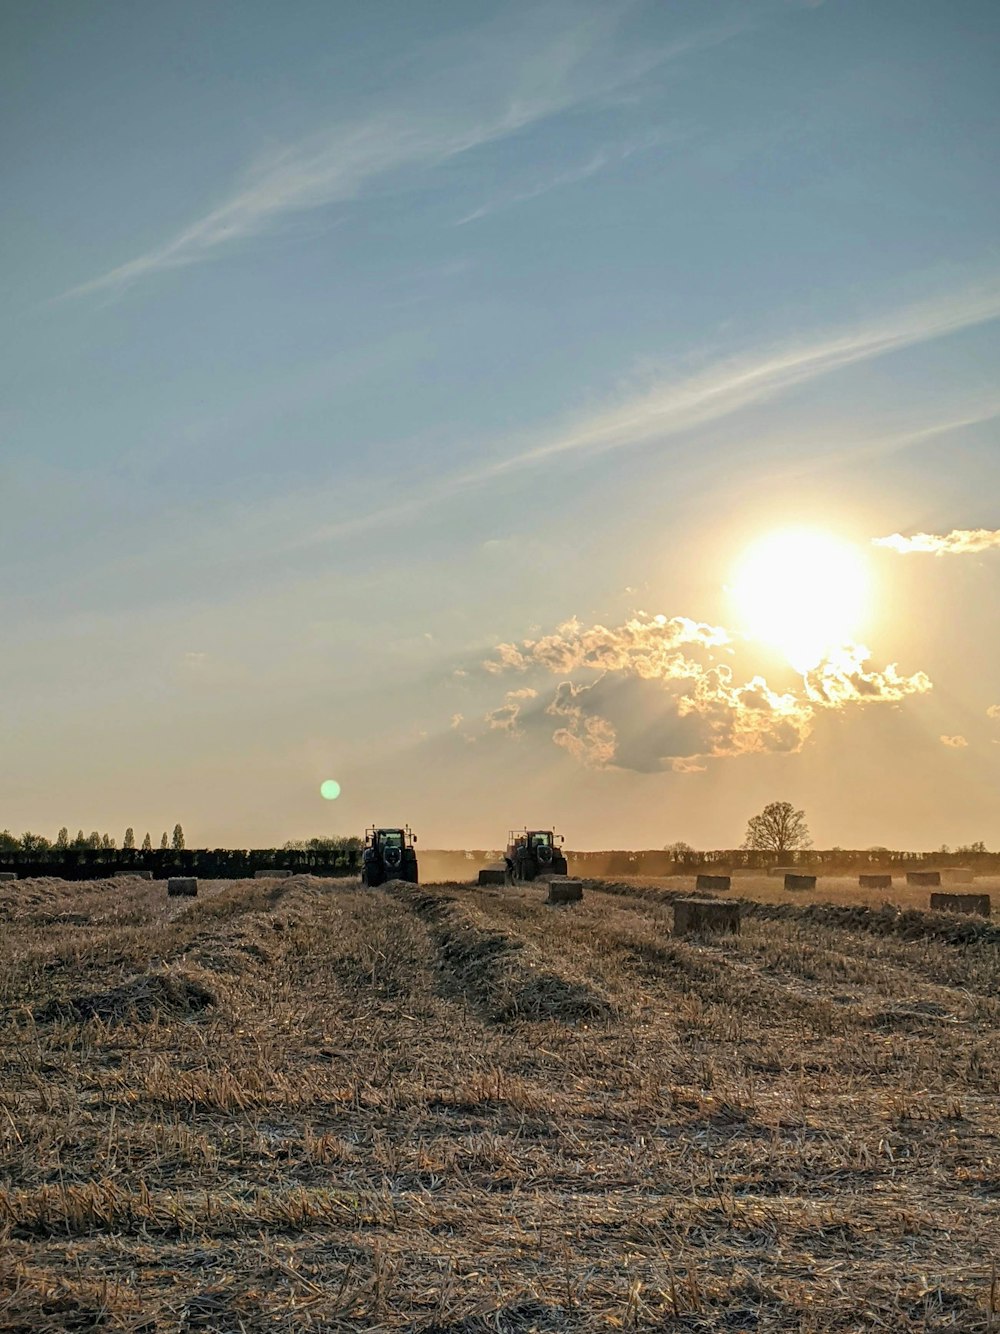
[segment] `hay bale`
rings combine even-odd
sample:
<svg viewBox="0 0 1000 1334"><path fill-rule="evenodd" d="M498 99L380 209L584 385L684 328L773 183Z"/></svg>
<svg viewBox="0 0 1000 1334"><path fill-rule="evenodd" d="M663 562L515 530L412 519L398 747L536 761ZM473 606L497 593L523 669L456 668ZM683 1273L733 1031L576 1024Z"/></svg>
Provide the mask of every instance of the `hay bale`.
<svg viewBox="0 0 1000 1334"><path fill-rule="evenodd" d="M859 874L859 884L861 888L883 890L892 888L893 879L891 874Z"/></svg>
<svg viewBox="0 0 1000 1334"><path fill-rule="evenodd" d="M961 883L965 884L974 882L975 876L971 868L965 867L949 867L947 868L942 868L939 872L942 884L953 883Z"/></svg>
<svg viewBox="0 0 1000 1334"><path fill-rule="evenodd" d="M281 879L290 877L294 874L292 870L288 869L259 869L254 872L254 879L272 879L276 878Z"/></svg>
<svg viewBox="0 0 1000 1334"><path fill-rule="evenodd" d="M787 890L808 890L815 889L817 881L817 876L792 872L787 872L784 878L784 888Z"/></svg>
<svg viewBox="0 0 1000 1334"><path fill-rule="evenodd" d="M930 894L930 910L935 911L957 913L976 914L987 917L991 917L991 899L989 894L958 894L942 892Z"/></svg>
<svg viewBox="0 0 1000 1334"><path fill-rule="evenodd" d="M130 873L133 877L148 881L153 881L153 874L152 870L137 870Z"/></svg>
<svg viewBox="0 0 1000 1334"><path fill-rule="evenodd" d="M906 873L906 881L907 885L924 886L941 886L941 872L937 870L911 870Z"/></svg>
<svg viewBox="0 0 1000 1334"><path fill-rule="evenodd" d="M731 879L730 875L698 874L696 878L696 889L703 891L728 891L731 887Z"/></svg>
<svg viewBox="0 0 1000 1334"><path fill-rule="evenodd" d="M16 881L17 880L17 876L16 872L8 871L2 871L0 874L0 882L4 883Z"/></svg>
<svg viewBox="0 0 1000 1334"><path fill-rule="evenodd" d="M478 886L504 885L506 881L505 871L503 869L491 868L480 868L478 875Z"/></svg>
<svg viewBox="0 0 1000 1334"><path fill-rule="evenodd" d="M167 890L168 896L198 896L198 879L194 877L170 877L167 882Z"/></svg>
<svg viewBox="0 0 1000 1334"><path fill-rule="evenodd" d="M546 902L550 904L562 904L581 901L583 894L582 880L553 876L549 882L549 894Z"/></svg>
<svg viewBox="0 0 1000 1334"><path fill-rule="evenodd" d="M784 877L789 874L793 874L797 873L795 867L779 866L768 867L767 874L772 877Z"/></svg>
<svg viewBox="0 0 1000 1334"><path fill-rule="evenodd" d="M712 933L738 933L740 929L740 903L710 899L679 899L674 902L674 934L678 936L701 932Z"/></svg>

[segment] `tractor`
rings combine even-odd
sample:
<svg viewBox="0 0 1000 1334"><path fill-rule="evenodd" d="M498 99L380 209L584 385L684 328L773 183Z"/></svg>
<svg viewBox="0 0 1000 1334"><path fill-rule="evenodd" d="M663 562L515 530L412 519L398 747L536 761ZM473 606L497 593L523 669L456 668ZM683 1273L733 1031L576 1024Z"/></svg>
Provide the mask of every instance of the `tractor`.
<svg viewBox="0 0 1000 1334"><path fill-rule="evenodd" d="M563 837L550 830L525 830L511 831L508 837L507 857L513 862L515 880L532 881L540 874L549 873L566 876L568 868L567 861L560 845L564 842Z"/></svg>
<svg viewBox="0 0 1000 1334"><path fill-rule="evenodd" d="M366 831L364 848L362 856L361 881L363 885L374 887L391 880L407 881L414 884L418 884L418 868L415 847L417 839L408 826L404 828L386 828L371 826Z"/></svg>

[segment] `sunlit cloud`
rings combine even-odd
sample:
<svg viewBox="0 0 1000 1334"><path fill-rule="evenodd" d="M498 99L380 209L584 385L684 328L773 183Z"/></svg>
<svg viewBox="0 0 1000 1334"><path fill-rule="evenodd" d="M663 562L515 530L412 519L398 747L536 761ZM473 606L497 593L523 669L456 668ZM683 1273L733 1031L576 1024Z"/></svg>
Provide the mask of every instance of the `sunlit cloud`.
<svg viewBox="0 0 1000 1334"><path fill-rule="evenodd" d="M552 734L553 742L565 749L582 764L593 767L604 767L613 761L617 745L617 736L611 723L603 717L585 713L575 700L581 690L569 682L564 682L557 688L555 696L546 709L546 713L561 720L562 724Z"/></svg>
<svg viewBox="0 0 1000 1334"><path fill-rule="evenodd" d="M927 673L919 671L910 676L901 675L896 664L891 664L880 671L866 669L871 654L865 646L851 645L832 653L822 664L804 675L804 690L809 701L819 705L837 707L848 703L880 701L897 702L908 695L925 693L933 688Z"/></svg>
<svg viewBox="0 0 1000 1334"><path fill-rule="evenodd" d="M692 773L704 770L706 762L762 753L791 754L801 750L822 713L871 704L893 704L933 689L926 672L903 675L895 664L879 669L872 666L867 648L846 644L800 678L801 684L790 690L775 690L760 672L741 677L730 659L749 654L749 647L723 628L685 617L639 616L618 627L584 626L575 618L542 638L502 644L485 667L493 674L530 674L538 687L508 692L502 704L485 716L489 728L546 737L587 767ZM553 689L544 687L544 676L564 678ZM528 714L522 707L526 699L539 701Z"/></svg>
<svg viewBox="0 0 1000 1334"><path fill-rule="evenodd" d="M611 629L600 625L585 628L575 617L559 626L555 632L536 640L525 640L520 644L500 643L494 651L495 657L483 663L486 670L495 673L507 670L526 671L532 665L540 666L553 673L562 673L583 667L597 670L632 671L642 679L673 679L698 675L700 668L680 651L682 646L721 647L732 643L727 630L686 618L657 615L652 617L637 616L622 626Z"/></svg>
<svg viewBox="0 0 1000 1334"><path fill-rule="evenodd" d="M518 734L520 730L519 721L523 703L537 697L538 691L528 687L507 692L501 705L487 713L485 720L490 729L505 731L512 734Z"/></svg>
<svg viewBox="0 0 1000 1334"><path fill-rule="evenodd" d="M1000 720L1000 704L988 706L986 711L989 718Z"/></svg>
<svg viewBox="0 0 1000 1334"><path fill-rule="evenodd" d="M969 743L967 739L962 735L941 735L940 740L945 747L955 749L963 749L968 747Z"/></svg>
<svg viewBox="0 0 1000 1334"><path fill-rule="evenodd" d="M897 533L873 540L874 545L892 550L900 554L921 554L944 555L976 554L993 549L1000 549L1000 530L977 529L973 530L955 530L945 535L918 533L908 537Z"/></svg>

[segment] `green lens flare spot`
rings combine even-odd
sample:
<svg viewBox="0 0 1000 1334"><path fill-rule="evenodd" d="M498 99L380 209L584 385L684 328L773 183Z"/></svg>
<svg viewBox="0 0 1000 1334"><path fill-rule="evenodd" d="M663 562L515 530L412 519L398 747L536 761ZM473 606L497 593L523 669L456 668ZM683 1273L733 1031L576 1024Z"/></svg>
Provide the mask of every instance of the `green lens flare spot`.
<svg viewBox="0 0 1000 1334"><path fill-rule="evenodd" d="M341 787L339 783L331 778L323 781L320 787L320 793L323 798L327 800L335 800L341 795Z"/></svg>

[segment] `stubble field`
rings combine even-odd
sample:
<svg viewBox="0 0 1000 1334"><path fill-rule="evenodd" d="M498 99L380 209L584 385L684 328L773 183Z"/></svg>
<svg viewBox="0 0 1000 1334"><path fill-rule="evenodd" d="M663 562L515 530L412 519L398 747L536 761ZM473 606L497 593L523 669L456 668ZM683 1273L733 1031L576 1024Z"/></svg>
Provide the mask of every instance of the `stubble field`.
<svg viewBox="0 0 1000 1334"><path fill-rule="evenodd" d="M167 900L163 884L128 879L82 886L34 880L0 888L0 1330L424 1330L447 1334L607 1329L733 1331L990 1330L1000 1319L1000 927L913 912L811 909L795 896L749 911L738 939L672 939L671 885L615 884L569 908L547 908L541 887L495 892L454 885L370 889L301 877L282 881L204 882L198 900Z"/></svg>

